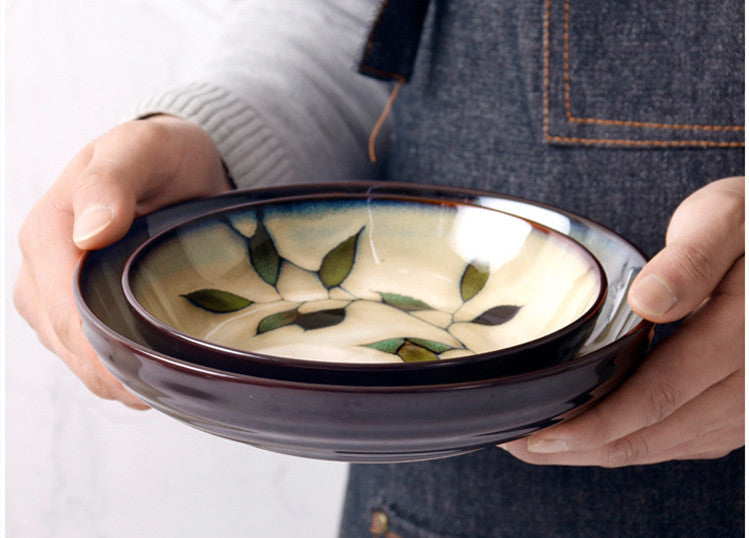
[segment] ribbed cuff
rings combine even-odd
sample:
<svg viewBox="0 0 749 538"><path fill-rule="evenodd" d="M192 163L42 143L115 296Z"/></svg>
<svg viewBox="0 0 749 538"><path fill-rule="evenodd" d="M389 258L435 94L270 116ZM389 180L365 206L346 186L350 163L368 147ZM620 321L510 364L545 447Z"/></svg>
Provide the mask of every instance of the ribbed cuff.
<svg viewBox="0 0 749 538"><path fill-rule="evenodd" d="M204 83L195 83L182 87L173 89L139 103L134 112L135 117L144 117L155 114L170 114L196 123L208 132L214 141L231 176L239 187L248 187L291 182L293 172L288 156L271 129L257 112L223 88Z"/></svg>

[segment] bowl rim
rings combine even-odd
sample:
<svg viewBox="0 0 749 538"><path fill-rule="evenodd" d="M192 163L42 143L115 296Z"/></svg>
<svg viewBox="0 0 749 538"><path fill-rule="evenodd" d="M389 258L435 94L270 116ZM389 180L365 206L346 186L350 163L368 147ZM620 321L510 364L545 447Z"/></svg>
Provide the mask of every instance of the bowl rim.
<svg viewBox="0 0 749 538"><path fill-rule="evenodd" d="M266 367L279 368L295 372L350 374L394 375L424 371L444 372L472 365L517 360L514 355L531 351L577 331L594 320L604 305L608 290L607 276L601 263L593 253L578 241L567 235L530 219L501 210L468 202L385 193L318 193L242 203L202 213L167 227L141 243L128 257L122 272L121 284L124 295L134 315L154 330L179 342L183 342L204 354L216 354L229 359L261 364ZM590 306L570 322L551 332L515 345L480 353L437 361L410 363L352 363L312 360L238 349L194 336L176 328L159 319L146 309L137 298L131 287L133 272L138 262L181 229L192 227L203 222L236 212L256 208L285 206L330 201L335 201L357 200L366 204L371 200L470 208L492 212L528 224L531 228L554 238L567 246L575 249L575 253L592 272L597 280L597 291Z"/></svg>
<svg viewBox="0 0 749 538"><path fill-rule="evenodd" d="M654 323L642 318L625 333L601 347L563 363L531 371L457 383L388 386L329 384L266 378L240 373L224 371L192 363L157 351L120 333L98 317L88 305L84 296L82 280L88 269L89 258L98 257L98 251L84 251L75 268L73 278L73 297L84 327L92 327L96 337L108 339L134 354L151 360L159 366L208 379L214 378L244 385L259 385L290 389L348 393L352 394L369 393L387 394L392 393L432 392L440 390L467 390L507 383L520 383L555 375L570 369L582 368L600 360L600 356L609 352L610 348L617 347L645 330L652 331ZM591 219L546 203L515 196L479 189L410 182L351 180L353 181L314 182L230 190L209 197L219 205L226 199L229 205L242 193L251 193L259 199L289 196L288 193L313 192L319 190L349 192L352 188L359 192L375 192L379 190L417 192L425 190L456 198L463 197L474 200L484 198L505 200L530 205L560 214L586 226L601 230L625 243L646 262L647 258L641 249L609 227ZM165 206L154 212L163 215L170 211L191 203L203 204L206 198L178 202ZM147 215L140 215L133 223L131 230L139 226L147 227Z"/></svg>

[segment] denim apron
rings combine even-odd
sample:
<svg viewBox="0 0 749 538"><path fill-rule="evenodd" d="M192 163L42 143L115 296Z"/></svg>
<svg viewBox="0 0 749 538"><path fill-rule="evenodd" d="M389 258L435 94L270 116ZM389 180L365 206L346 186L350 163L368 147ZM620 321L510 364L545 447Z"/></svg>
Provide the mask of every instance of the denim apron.
<svg viewBox="0 0 749 538"><path fill-rule="evenodd" d="M545 202L584 215L618 231L651 256L662 248L669 217L683 198L709 181L744 172L743 3L736 0L671 0L663 3L650 0L389 0L380 13L364 51L361 72L403 83L392 110L393 132L386 170L388 179L474 187ZM467 455L421 463L351 466L340 536L345 537L435 538L439 537L744 536L744 449L717 460L676 462L621 468L531 466L493 448Z"/></svg>

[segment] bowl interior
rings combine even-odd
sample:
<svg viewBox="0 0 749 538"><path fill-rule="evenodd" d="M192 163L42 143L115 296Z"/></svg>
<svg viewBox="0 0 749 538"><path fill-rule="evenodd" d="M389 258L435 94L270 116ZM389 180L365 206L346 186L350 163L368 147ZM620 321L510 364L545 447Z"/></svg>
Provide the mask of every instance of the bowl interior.
<svg viewBox="0 0 749 538"><path fill-rule="evenodd" d="M483 191L437 186L389 182L381 183L357 182L337 183L308 184L235 191L218 196L187 201L138 218L125 236L119 241L103 249L89 252L82 259L77 270L74 288L76 302L85 324L93 334L101 334L118 342L124 347L153 354L124 295L121 281L125 264L134 251L146 241L173 226L187 221L196 215L244 204L289 197L336 193L351 194L375 193L422 198L440 198L448 201L465 202L496 209L519 215L571 236L590 250L603 265L609 283L606 299L593 331L577 354L573 364L587 361L642 326L642 319L632 312L627 303L626 296L629 286L646 261L642 253L620 235L590 220L538 203ZM161 354L161 360L208 375L218 375L214 370L186 362L178 356Z"/></svg>
<svg viewBox="0 0 749 538"><path fill-rule="evenodd" d="M398 363L425 362L469 356L518 346L558 332L589 313L601 298L606 283L602 268L584 247L557 232L507 213L468 204L367 195L280 201L219 211L167 230L137 251L125 268L123 286L138 315L172 338L210 346L287 358L336 363Z"/></svg>

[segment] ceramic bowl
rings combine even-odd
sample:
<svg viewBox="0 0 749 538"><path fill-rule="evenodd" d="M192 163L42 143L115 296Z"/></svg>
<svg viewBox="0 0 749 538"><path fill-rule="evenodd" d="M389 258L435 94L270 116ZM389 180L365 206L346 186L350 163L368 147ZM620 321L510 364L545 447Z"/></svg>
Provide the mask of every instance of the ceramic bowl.
<svg viewBox="0 0 749 538"><path fill-rule="evenodd" d="M143 335L154 349L209 367L279 379L365 385L387 385L449 383L533 370L570 360L588 337L606 296L606 281L603 269L591 253L565 235L508 213L464 203L369 194L306 197L253 203L205 215L173 227L144 243L128 260L123 273L123 289Z"/></svg>
<svg viewBox="0 0 749 538"><path fill-rule="evenodd" d="M585 219L531 202L472 190L388 183L337 183L305 185L244 191L188 202L139 218L122 240L104 249L85 254L76 271L74 294L84 331L103 364L132 392L156 409L188 425L213 434L277 452L333 460L359 462L416 461L459 454L515 439L569 418L594 404L617 386L640 361L648 345L652 326L631 313L625 299L629 284L646 261L639 251L616 233ZM147 239L198 214L243 203L281 197L335 192L350 193L374 192L419 196L472 203L521 215L576 238L600 259L609 280L609 293L592 334L579 354L568 362L533 372L463 383L382 387L287 381L216 370L150 349L140 333L120 285L126 259Z"/></svg>

